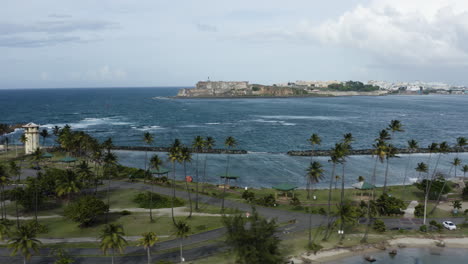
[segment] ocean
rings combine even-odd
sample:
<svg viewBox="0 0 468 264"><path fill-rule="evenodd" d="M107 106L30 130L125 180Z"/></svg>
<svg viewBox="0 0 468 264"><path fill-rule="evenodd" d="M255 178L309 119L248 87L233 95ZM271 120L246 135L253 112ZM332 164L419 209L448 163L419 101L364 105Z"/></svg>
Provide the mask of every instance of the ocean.
<svg viewBox="0 0 468 264"><path fill-rule="evenodd" d="M452 145L459 136L468 137L468 96L364 96L342 97L230 99L170 99L166 97L177 95L177 88L152 88L46 89L0 90L0 123L21 123L34 122L48 129L56 125L63 126L68 123L73 129L86 131L101 140L111 137L116 145L129 146L144 146L143 133L150 132L155 136L155 146L168 146L176 137L189 146L196 135L215 137L217 148L223 148L224 138L232 135L238 142L237 148L249 151L246 155L233 155L230 172L240 176L238 186L269 187L274 184L288 182L303 187L305 172L311 157L291 157L284 154L289 150L305 150L310 148L307 140L313 132L319 134L323 140L320 149L328 149L341 139L344 133L352 133L356 140L353 144L354 149L370 148L379 131L387 126L390 120L396 119L402 121L405 132L396 134L392 141L396 146L404 147L408 139L415 139L424 147L433 142L446 141ZM410 178L416 178L415 163L428 160L428 154L414 154L408 166L406 155L391 161L389 184L401 184L407 165ZM347 164L346 185L351 185L359 175L369 179L373 160L368 156L351 156ZM226 155L208 155L208 178L210 182L218 182L218 175L224 172ZM117 151L121 163L142 168L144 153L140 152ZM439 168L442 172L449 172L451 160L456 154L442 156ZM316 158L324 164L327 176L331 173L327 157ZM10 139L17 141L22 132L17 130L9 135ZM464 163L468 162L468 154L459 154ZM192 162L188 172L193 175L195 162ZM53 139L49 138L45 144L53 144ZM378 171L382 174L383 164ZM319 186L324 187L326 179Z"/></svg>

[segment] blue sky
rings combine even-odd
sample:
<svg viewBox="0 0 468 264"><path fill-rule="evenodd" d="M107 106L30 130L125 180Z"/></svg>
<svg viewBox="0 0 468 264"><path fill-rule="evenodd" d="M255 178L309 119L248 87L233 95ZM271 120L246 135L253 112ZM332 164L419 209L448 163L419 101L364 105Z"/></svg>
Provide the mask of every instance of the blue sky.
<svg viewBox="0 0 468 264"><path fill-rule="evenodd" d="M78 1L58 0L3 1L0 14L0 88L147 86L190 86L209 77L213 80L247 80L251 82L267 84L299 80L335 80L442 81L454 84L468 84L468 44L468 2L456 0L335 0L321 1L301 0L279 1L167 0L82 0Z"/></svg>

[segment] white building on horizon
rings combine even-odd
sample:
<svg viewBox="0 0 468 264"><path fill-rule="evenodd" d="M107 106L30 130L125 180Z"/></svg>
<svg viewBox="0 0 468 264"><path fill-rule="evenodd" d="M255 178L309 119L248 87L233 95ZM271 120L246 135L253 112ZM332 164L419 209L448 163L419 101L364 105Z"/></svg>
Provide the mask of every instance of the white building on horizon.
<svg viewBox="0 0 468 264"><path fill-rule="evenodd" d="M25 154L31 154L37 149L40 147L39 142L39 125L36 124L31 122L23 126L25 130L24 134L25 134L26 139L25 146Z"/></svg>

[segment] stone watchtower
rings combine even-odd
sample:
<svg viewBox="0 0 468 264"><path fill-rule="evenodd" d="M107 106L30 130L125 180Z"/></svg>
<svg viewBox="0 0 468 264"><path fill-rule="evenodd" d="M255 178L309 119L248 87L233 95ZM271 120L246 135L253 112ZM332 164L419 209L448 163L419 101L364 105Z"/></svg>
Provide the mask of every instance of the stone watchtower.
<svg viewBox="0 0 468 264"><path fill-rule="evenodd" d="M23 126L25 130L25 135L27 140L25 143L25 152L26 154L30 154L34 152L38 147L39 149L39 125L33 123L29 123Z"/></svg>

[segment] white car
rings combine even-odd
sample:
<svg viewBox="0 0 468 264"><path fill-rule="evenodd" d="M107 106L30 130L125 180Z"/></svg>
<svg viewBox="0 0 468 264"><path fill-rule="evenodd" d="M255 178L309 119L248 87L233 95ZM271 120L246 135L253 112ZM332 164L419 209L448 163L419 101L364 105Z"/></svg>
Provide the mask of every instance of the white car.
<svg viewBox="0 0 468 264"><path fill-rule="evenodd" d="M456 229L456 225L453 222L449 221L445 221L441 224L443 224L443 226L449 230L454 230Z"/></svg>

